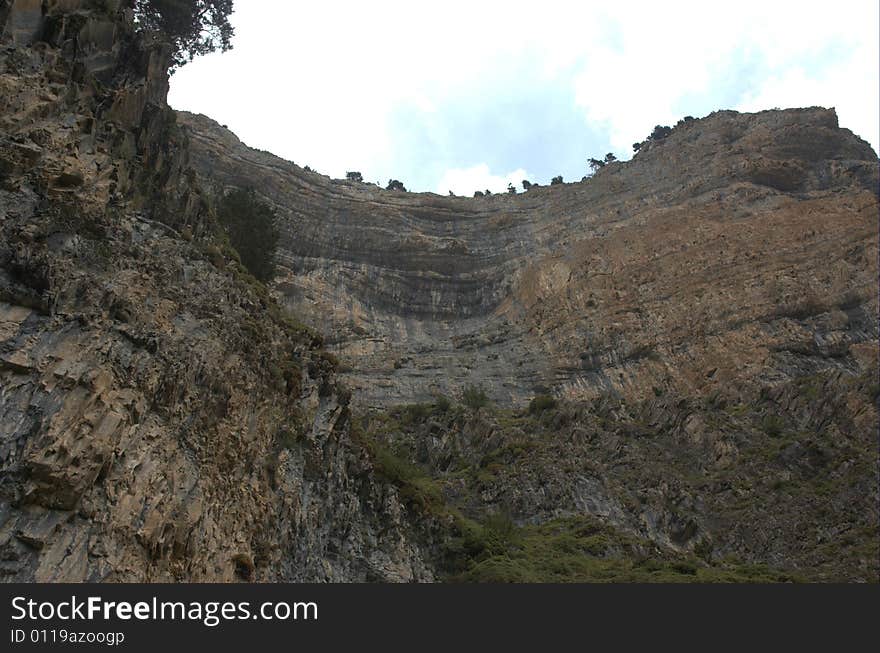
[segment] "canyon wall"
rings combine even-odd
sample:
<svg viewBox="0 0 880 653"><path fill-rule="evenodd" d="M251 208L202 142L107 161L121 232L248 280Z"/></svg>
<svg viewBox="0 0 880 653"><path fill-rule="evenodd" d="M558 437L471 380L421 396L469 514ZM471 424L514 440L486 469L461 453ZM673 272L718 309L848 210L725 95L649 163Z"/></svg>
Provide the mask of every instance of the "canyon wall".
<svg viewBox="0 0 880 653"><path fill-rule="evenodd" d="M350 438L349 392L337 384L317 335L296 325L212 242L213 216L188 164L187 145L167 104L169 51L133 29L131 17L117 2L13 0L0 3L0 482L0 579L8 581L387 581L430 580L433 576L412 539L395 488L376 479L367 453Z"/></svg>
<svg viewBox="0 0 880 653"><path fill-rule="evenodd" d="M386 191L373 185L332 179L248 146L208 117L173 112L167 105L169 50L134 27L130 13L114 0L0 0L0 578L9 581L322 581L541 580L877 580L878 160L868 144L838 125L834 110L815 108L743 114L725 111L679 124L668 137L646 143L631 162L609 164L588 180L479 199ZM248 274L222 236L213 212L221 192L248 185L276 209L282 234L278 275L267 288ZM456 402L467 385L484 387L490 405L469 407Z"/></svg>
<svg viewBox="0 0 880 653"><path fill-rule="evenodd" d="M611 163L585 182L532 188L524 194L469 198L381 190L376 185L331 179L242 144L233 134L203 116L178 114L190 135L192 164L215 190L250 185L277 208L283 233L275 289L289 310L328 335L359 403L373 406L425 400L440 394L458 396L466 384L480 385L501 405L522 405L538 392L581 400L608 393L642 398L657 388L708 395L724 387L748 387L826 368L857 371L877 358L877 157L869 145L838 124L834 110L813 108L744 114L728 111L680 123L666 139L650 142L628 163Z"/></svg>

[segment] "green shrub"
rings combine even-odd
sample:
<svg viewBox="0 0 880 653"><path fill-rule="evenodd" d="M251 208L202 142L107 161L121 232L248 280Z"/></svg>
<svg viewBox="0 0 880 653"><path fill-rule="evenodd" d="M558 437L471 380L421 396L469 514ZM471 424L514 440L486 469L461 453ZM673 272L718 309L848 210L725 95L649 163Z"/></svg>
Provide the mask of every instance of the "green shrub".
<svg viewBox="0 0 880 653"><path fill-rule="evenodd" d="M489 400L485 392L481 386L468 385L464 389L462 395L462 403L466 406L474 410L478 410L483 407L487 406L489 404Z"/></svg>
<svg viewBox="0 0 880 653"><path fill-rule="evenodd" d="M552 396L545 394L534 396L529 405L528 410L530 414L534 414L553 409L557 406L557 400Z"/></svg>
<svg viewBox="0 0 880 653"><path fill-rule="evenodd" d="M325 361L331 367L335 370L339 368L340 364L339 360L336 355L326 350L321 350L317 355L319 359Z"/></svg>
<svg viewBox="0 0 880 653"><path fill-rule="evenodd" d="M371 447L374 464L378 473L389 482L398 487L402 499L408 504L414 505L422 509L428 509L434 506L442 505L443 499L442 492L436 482L429 478L420 467L398 456L383 444L373 443Z"/></svg>
<svg viewBox="0 0 880 653"><path fill-rule="evenodd" d="M227 232L231 244L238 253L242 263L255 278L264 283L274 276L274 256L280 234L275 224L276 214L269 206L258 199L253 189L235 189L226 194L218 206L218 219Z"/></svg>
<svg viewBox="0 0 880 653"><path fill-rule="evenodd" d="M650 136L649 135L648 140L656 141L661 140L665 138L670 135L672 131L672 127L666 126L656 125Z"/></svg>
<svg viewBox="0 0 880 653"><path fill-rule="evenodd" d="M765 434L771 437L776 437L781 434L784 427L784 420L780 417L776 415L766 415L762 420L761 428Z"/></svg>
<svg viewBox="0 0 880 653"><path fill-rule="evenodd" d="M451 400L447 397L443 395L437 395L434 400L434 404L437 410L442 413L447 412L451 408L452 404Z"/></svg>
<svg viewBox="0 0 880 653"><path fill-rule="evenodd" d="M433 410L433 404L425 403L405 404L401 409L401 424L406 425L423 422L429 417Z"/></svg>

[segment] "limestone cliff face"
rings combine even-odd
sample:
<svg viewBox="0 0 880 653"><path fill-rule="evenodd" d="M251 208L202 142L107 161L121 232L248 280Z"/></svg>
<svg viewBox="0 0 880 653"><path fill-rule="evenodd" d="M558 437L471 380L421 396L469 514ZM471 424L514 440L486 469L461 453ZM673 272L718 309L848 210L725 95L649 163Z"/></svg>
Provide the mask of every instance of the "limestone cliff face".
<svg viewBox="0 0 880 653"><path fill-rule="evenodd" d="M878 580L878 511L877 507L878 159L869 145L838 125L834 110L815 108L743 114L724 111L678 125L666 139L649 142L631 162L610 164L589 180L481 199L383 191L372 185L332 180L245 145L206 117L183 114L193 166L215 193L228 186L252 186L278 209L284 234L275 291L291 312L328 334L371 436L426 473L444 499L469 516L508 515L520 530L517 542L501 552L489 545L472 560L446 570L472 580L657 579L631 560L661 553L694 556L716 572L728 559L783 568L811 580ZM497 406L485 412L451 407L437 395L457 398L466 384L482 385ZM571 575L556 575L566 551L548 553L560 532L585 556L569 559ZM562 403L545 409L521 409L536 394L551 394ZM642 543L622 569L615 567L628 536ZM619 533L594 549L595 522ZM375 409L413 401L421 403L376 414ZM418 498L426 481L411 486L401 484Z"/></svg>
<svg viewBox="0 0 880 653"><path fill-rule="evenodd" d="M23 581L431 580L432 575L407 533L395 488L374 480L370 458L349 439L348 392L338 385L317 336L293 323L210 242L213 217L188 165L186 142L166 104L168 52L132 30L131 18L115 2L15 0L0 2L0 427L0 579Z"/></svg>
<svg viewBox="0 0 880 653"><path fill-rule="evenodd" d="M744 114L726 111L679 125L668 138L648 144L631 162L611 164L587 181L477 199L384 191L373 185L330 179L244 145L232 134L205 117L179 114L190 136L192 164L206 180L221 187L250 185L278 207L284 232L276 290L292 311L327 334L347 368L356 403L375 405L427 400L436 394L457 395L465 384L480 384L501 405L521 405L539 391L579 400L610 393L633 399L664 389L707 395L724 388L751 387L825 369L858 371L875 360L877 340L877 157L868 144L838 125L834 110L816 108Z"/></svg>

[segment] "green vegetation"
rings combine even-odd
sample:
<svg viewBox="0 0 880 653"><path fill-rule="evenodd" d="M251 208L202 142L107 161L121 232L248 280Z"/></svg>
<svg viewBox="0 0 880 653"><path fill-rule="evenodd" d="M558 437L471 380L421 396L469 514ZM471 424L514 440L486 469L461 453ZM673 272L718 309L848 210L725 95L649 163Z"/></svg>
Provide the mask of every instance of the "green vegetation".
<svg viewBox="0 0 880 653"><path fill-rule="evenodd" d="M683 554L649 552L642 543L591 517L572 516L552 520L537 526L517 527L496 517L487 519L482 525L471 521L457 523L459 534L446 549L451 566L464 569L452 573L448 579L455 582L521 583L526 582L632 582L677 583L708 582L795 582L801 580L797 575L776 571L762 565L748 565L726 562L712 566L696 557Z"/></svg>
<svg viewBox="0 0 880 653"><path fill-rule="evenodd" d="M761 422L761 430L767 435L771 437L778 437L782 432L786 422L780 417L776 415L765 415Z"/></svg>
<svg viewBox="0 0 880 653"><path fill-rule="evenodd" d="M130 5L132 7L137 25L142 29L159 33L173 47L173 66L178 67L198 56L216 51L226 51L232 48L232 38L234 30L228 19L233 7L233 0L131 0Z"/></svg>
<svg viewBox="0 0 880 653"><path fill-rule="evenodd" d="M672 131L672 127L666 126L656 125L654 129L648 138L648 140L657 141L664 139L670 135Z"/></svg>
<svg viewBox="0 0 880 653"><path fill-rule="evenodd" d="M715 389L704 397L681 397L670 387L648 387L646 398L628 401L610 392L590 402L560 402L539 386L527 409L469 410L484 403L485 392L471 385L461 397L462 407L445 399L399 407L366 417L373 458L381 476L398 487L414 522L429 529L433 543L442 543L435 563L444 579L465 582L777 582L873 578L880 548L874 521L860 502L876 477L876 446L871 435L853 427L853 409L877 391L874 373L850 378L818 373L772 386L752 395L729 395ZM601 478L604 489L597 496L636 520L648 510L675 520L668 534L686 550L679 551L623 530L599 517L581 514L554 518L554 509L578 511L570 496L581 478ZM783 570L770 568L749 534L735 531L730 525L744 523L773 529L774 546L789 553ZM821 538L831 510L847 528L845 536L803 548L804 537ZM688 423L691 440L683 444L681 424ZM720 521L716 529L706 522L707 513ZM694 510L690 501L698 498L707 508ZM538 497L545 491L554 499L548 504ZM537 519L537 524L512 520ZM728 557L731 550L744 558Z"/></svg>
<svg viewBox="0 0 880 653"><path fill-rule="evenodd" d="M546 394L542 394L534 397L529 404L528 411L531 414L536 414L548 410L554 409L557 405L557 400L553 397Z"/></svg>
<svg viewBox="0 0 880 653"><path fill-rule="evenodd" d="M669 136L673 131L673 127L656 125L652 132L644 141L633 143L632 147L634 152L638 152L647 144L653 141L661 141ZM687 122L693 121L692 117L688 116L677 123L676 128Z"/></svg>
<svg viewBox="0 0 880 653"><path fill-rule="evenodd" d="M558 175L560 176L556 176L551 179L551 185L558 185L563 183L563 179L562 175Z"/></svg>
<svg viewBox="0 0 880 653"><path fill-rule="evenodd" d="M611 163L617 161L616 156L612 153L607 153L603 159L590 158L588 161L589 166L594 174L600 169Z"/></svg>
<svg viewBox="0 0 880 653"><path fill-rule="evenodd" d="M481 386L468 385L464 389L462 395L462 403L473 410L478 410L488 405L490 400Z"/></svg>
<svg viewBox="0 0 880 653"><path fill-rule="evenodd" d="M396 453L387 445L378 441L372 433L367 433L359 423L352 423L352 438L362 446L372 460L375 470L379 476L397 487L404 504L429 514L433 509L442 511L445 507L442 492L438 483L431 478L422 468Z"/></svg>
<svg viewBox="0 0 880 653"><path fill-rule="evenodd" d="M346 179L350 181L358 182L363 183L363 177L361 173L357 171L350 171L346 173Z"/></svg>
<svg viewBox="0 0 880 653"><path fill-rule="evenodd" d="M242 263L254 278L262 282L270 280L274 274L274 256L279 238L279 232L275 224L275 212L266 204L258 199L253 189L236 189L227 193L221 201L217 212L219 221L228 235L229 243ZM210 259L214 261L219 252Z"/></svg>
<svg viewBox="0 0 880 653"><path fill-rule="evenodd" d="M407 190L402 182L398 180L394 179L390 179L386 187L386 190L393 191L407 192Z"/></svg>
<svg viewBox="0 0 880 653"><path fill-rule="evenodd" d="M439 395L435 397L435 405L437 409L441 412L447 412L452 407L452 403L450 399L443 395Z"/></svg>

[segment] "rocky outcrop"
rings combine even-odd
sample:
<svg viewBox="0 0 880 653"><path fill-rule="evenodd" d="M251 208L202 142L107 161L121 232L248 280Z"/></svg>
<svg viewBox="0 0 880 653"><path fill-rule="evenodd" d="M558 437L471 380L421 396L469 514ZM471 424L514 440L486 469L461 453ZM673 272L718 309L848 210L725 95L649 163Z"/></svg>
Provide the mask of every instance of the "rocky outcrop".
<svg viewBox="0 0 880 653"><path fill-rule="evenodd" d="M395 488L375 480L369 456L349 438L349 392L337 384L317 335L297 325L212 242L213 219L203 193L188 167L186 142L166 104L168 51L133 30L130 16L113 2L17 0L0 4L0 340L0 578L9 581L230 581L234 580L383 581L431 580L432 574L410 536Z"/></svg>
<svg viewBox="0 0 880 653"><path fill-rule="evenodd" d="M426 400L437 394L458 395L465 384L481 385L500 404L522 405L538 391L572 399L588 399L607 393L638 399L655 388L707 395L722 388L783 380L820 369L858 370L877 355L877 156L866 143L838 125L834 110L814 108L745 114L727 111L679 124L666 139L648 143L631 162L610 164L585 182L534 188L523 194L468 198L385 191L369 184L330 179L245 145L207 117L179 114L190 136L192 165L215 187L252 186L278 209L283 229L280 275L274 286L286 306L329 335L359 402L371 406Z"/></svg>

